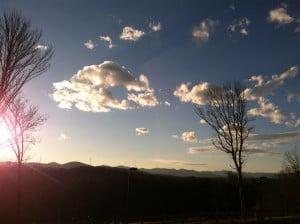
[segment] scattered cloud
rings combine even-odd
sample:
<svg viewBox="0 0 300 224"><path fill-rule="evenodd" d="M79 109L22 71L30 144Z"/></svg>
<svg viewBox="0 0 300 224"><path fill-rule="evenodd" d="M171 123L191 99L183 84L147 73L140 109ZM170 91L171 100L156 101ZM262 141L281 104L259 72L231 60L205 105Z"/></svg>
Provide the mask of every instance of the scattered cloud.
<svg viewBox="0 0 300 224"><path fill-rule="evenodd" d="M290 115L290 120L285 122L285 125L289 127L296 127L300 126L300 118L297 118L295 113L291 112Z"/></svg>
<svg viewBox="0 0 300 224"><path fill-rule="evenodd" d="M269 12L268 20L271 22L278 23L279 25L283 25L291 23L294 21L294 18L288 14L287 10L287 6L286 4L282 4L282 6L271 10Z"/></svg>
<svg viewBox="0 0 300 224"><path fill-rule="evenodd" d="M139 128L136 128L136 135L141 136L139 135L148 134L150 130L148 128L144 128L143 127Z"/></svg>
<svg viewBox="0 0 300 224"><path fill-rule="evenodd" d="M49 47L46 45L45 45L40 44L36 46L36 49L38 49L42 51L44 51L48 50Z"/></svg>
<svg viewBox="0 0 300 224"><path fill-rule="evenodd" d="M69 139L71 138L67 135L63 133L61 133L58 138L59 141L64 141Z"/></svg>
<svg viewBox="0 0 300 224"><path fill-rule="evenodd" d="M153 107L159 104L154 92L154 90L150 89L143 93L137 93L139 94L132 93L128 94L128 100L132 101L139 105L143 107Z"/></svg>
<svg viewBox="0 0 300 224"><path fill-rule="evenodd" d="M255 100L260 98L261 97L265 97L273 94L272 90L276 88L285 83L285 80L294 78L298 73L299 69L297 66L293 66L286 71L279 75L275 74L274 76L273 74L271 79L265 82L266 78L260 75L258 76L253 76L248 80L251 82L257 82L253 88L249 88L245 89L245 98L249 100Z"/></svg>
<svg viewBox="0 0 300 224"><path fill-rule="evenodd" d="M124 27L120 36L120 39L124 40L133 41L137 41L146 34L144 31L138 30L132 27L127 26L125 27Z"/></svg>
<svg viewBox="0 0 300 224"><path fill-rule="evenodd" d="M207 124L205 120L204 119L200 119L200 124Z"/></svg>
<svg viewBox="0 0 300 224"><path fill-rule="evenodd" d="M85 47L92 50L93 49L96 47L96 44L92 42L94 41L91 40L87 41L85 44L84 42Z"/></svg>
<svg viewBox="0 0 300 224"><path fill-rule="evenodd" d="M268 134L251 134L248 139L249 142L256 142L256 144L257 144L261 143L261 147L267 148L276 147L284 145L294 144L296 143L300 143L300 130L296 130L298 131L287 132Z"/></svg>
<svg viewBox="0 0 300 224"><path fill-rule="evenodd" d="M181 102L189 102L200 105L204 105L208 103L208 93L213 90L214 91L218 90L221 88L217 86L206 82L204 82L193 86L190 91L189 85L190 87L190 83L183 83L178 87L176 87L176 89L173 93L174 96L178 97Z"/></svg>
<svg viewBox="0 0 300 224"><path fill-rule="evenodd" d="M289 102L293 101L291 100L294 99L298 102L300 102L300 91L299 93L293 92L289 92L287 98L288 102Z"/></svg>
<svg viewBox="0 0 300 224"><path fill-rule="evenodd" d="M197 142L197 136L196 132L192 131L188 131L190 132L184 132L181 134L181 138L184 142L188 142L192 143L193 142Z"/></svg>
<svg viewBox="0 0 300 224"><path fill-rule="evenodd" d="M248 29L249 24L250 26L250 19L245 17L240 20L233 20L228 27L228 31L229 30L231 34L230 35L237 32L241 34L242 35L247 36L249 32Z"/></svg>
<svg viewBox="0 0 300 224"><path fill-rule="evenodd" d="M149 29L150 27L151 32L157 32L162 30L162 26L160 22L156 23L154 22L150 22L149 25Z"/></svg>
<svg viewBox="0 0 300 224"><path fill-rule="evenodd" d="M272 122L276 124L282 124L286 121L287 117L284 113L279 110L278 106L277 106L272 103L268 102L269 101L262 97L260 99L259 97L258 104L261 106L258 108L253 108L248 111L248 114L255 116L260 116L265 117L271 119L271 123Z"/></svg>
<svg viewBox="0 0 300 224"><path fill-rule="evenodd" d="M108 48L111 48L116 47L115 43L114 45L111 38L112 37L106 36L99 36L99 38L100 40L105 42L107 44Z"/></svg>
<svg viewBox="0 0 300 224"><path fill-rule="evenodd" d="M282 154L279 152L274 152L266 149L260 148L261 147L256 145L252 144L254 145L248 145L248 148L247 146L245 152L251 155L260 156L279 156Z"/></svg>
<svg viewBox="0 0 300 224"><path fill-rule="evenodd" d="M294 32L298 33L299 31L300 33L300 19L299 17L296 21L297 24L295 30L294 28Z"/></svg>
<svg viewBox="0 0 300 224"><path fill-rule="evenodd" d="M181 166L185 165L196 166L201 166L206 165L208 164L202 163L194 163L186 161L180 160L176 160L160 159L154 159L153 161L157 163L159 163L167 165L177 165Z"/></svg>
<svg viewBox="0 0 300 224"><path fill-rule="evenodd" d="M179 139L179 136L174 134L170 136L175 139Z"/></svg>
<svg viewBox="0 0 300 224"><path fill-rule="evenodd" d="M52 98L59 103L59 107L63 108L70 109L74 106L80 110L94 112L108 112L112 109L128 110L136 108L134 104L144 107L152 107L158 105L158 102L154 94L154 90L150 86L149 80L145 75L141 74L138 80L123 66L111 61L104 61L103 64L86 66L81 70L80 70L68 80L64 80L60 82L53 83L54 91ZM116 99L111 90L114 88L119 88L126 92L127 92L127 97L122 96L122 100Z"/></svg>
<svg viewBox="0 0 300 224"><path fill-rule="evenodd" d="M171 103L167 101L166 102L165 100L164 105L170 107L171 105Z"/></svg>
<svg viewBox="0 0 300 224"><path fill-rule="evenodd" d="M233 3L229 5L229 8L234 11L236 8L234 3Z"/></svg>
<svg viewBox="0 0 300 224"><path fill-rule="evenodd" d="M201 44L204 43L206 43L211 37L211 36L213 33L218 22L208 18L201 22L199 26L194 27L192 34L192 35L197 42Z"/></svg>
<svg viewBox="0 0 300 224"><path fill-rule="evenodd" d="M217 152L216 148L214 146L210 145L211 146L205 146L193 147L189 147L188 149L188 153L191 154L197 154L205 152Z"/></svg>

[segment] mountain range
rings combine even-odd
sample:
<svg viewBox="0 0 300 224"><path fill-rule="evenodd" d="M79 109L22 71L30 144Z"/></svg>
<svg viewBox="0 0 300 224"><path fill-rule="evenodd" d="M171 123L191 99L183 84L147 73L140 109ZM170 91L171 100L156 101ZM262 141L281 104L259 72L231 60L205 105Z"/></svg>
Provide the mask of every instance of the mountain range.
<svg viewBox="0 0 300 224"><path fill-rule="evenodd" d="M101 167L107 169L119 169L131 171L138 170L142 172L157 175L173 176L180 177L188 177L211 178L223 178L227 177L230 173L234 175L234 172L226 170L212 171L199 171L183 169L154 168L150 169L143 168L139 168L122 166L112 167L103 165L96 167ZM56 163L58 162L42 163L25 163L25 165L37 167L57 169L71 169L81 167L92 167L94 166L79 162L73 161L64 164ZM276 175L276 173L256 172L244 172L244 176L247 178L261 178L259 177L274 178ZM13 162L0 162L0 166L10 166L16 163Z"/></svg>

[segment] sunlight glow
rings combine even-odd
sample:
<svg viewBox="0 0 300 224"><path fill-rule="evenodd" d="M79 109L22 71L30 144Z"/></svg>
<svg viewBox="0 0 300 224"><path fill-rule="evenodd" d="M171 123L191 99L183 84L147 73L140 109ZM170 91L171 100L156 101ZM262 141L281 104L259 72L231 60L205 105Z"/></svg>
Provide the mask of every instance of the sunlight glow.
<svg viewBox="0 0 300 224"><path fill-rule="evenodd" d="M11 134L9 130L4 121L0 119L0 148L1 148L5 147L9 145L9 141L11 138Z"/></svg>

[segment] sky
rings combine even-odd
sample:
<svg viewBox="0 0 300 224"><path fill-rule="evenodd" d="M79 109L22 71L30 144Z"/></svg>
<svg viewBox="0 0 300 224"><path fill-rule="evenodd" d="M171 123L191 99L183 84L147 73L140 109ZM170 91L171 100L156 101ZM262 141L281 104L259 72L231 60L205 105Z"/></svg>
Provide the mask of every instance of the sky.
<svg viewBox="0 0 300 224"><path fill-rule="evenodd" d="M214 86L239 81L246 87L245 94L248 106L248 115L256 119L250 124L254 129L246 144L250 151L246 158L245 171L254 172L278 172L282 167L282 156L285 151L300 147L300 63L300 2L295 0L280 1L260 0L247 1L151 0L142 0L77 1L0 0L0 11L16 9L31 20L32 26L44 30L39 48L43 50L52 45L55 51L51 61L51 68L39 77L29 82L23 89L23 94L49 118L36 134L39 141L28 153L28 161L45 163L52 162L64 163L72 161L78 161L93 165L128 166L202 170L232 170L232 163L228 155L213 148L211 142L215 132L196 115L193 104L205 105L207 91ZM0 150L0 161L12 159L9 148Z"/></svg>

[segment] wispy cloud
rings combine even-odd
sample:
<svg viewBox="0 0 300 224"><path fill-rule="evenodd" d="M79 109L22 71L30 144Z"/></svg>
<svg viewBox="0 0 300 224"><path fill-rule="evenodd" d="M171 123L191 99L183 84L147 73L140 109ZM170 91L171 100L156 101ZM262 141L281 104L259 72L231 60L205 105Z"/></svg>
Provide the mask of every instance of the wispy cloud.
<svg viewBox="0 0 300 224"><path fill-rule="evenodd" d="M258 108L253 108L248 111L248 114L255 116L260 116L268 118L274 123L277 124L282 124L286 121L287 117L279 108L279 107L270 102L267 102L269 101L262 97L260 99L259 97L258 104L261 106Z"/></svg>
<svg viewBox="0 0 300 224"><path fill-rule="evenodd" d="M203 166L208 164L204 163L195 163L181 160L177 160L161 159L154 159L153 161L157 163L159 163L167 165L177 165L182 166L186 165L191 166Z"/></svg>
<svg viewBox="0 0 300 224"><path fill-rule="evenodd" d="M292 79L298 74L299 68L296 66L292 66L294 67L291 67L286 71L280 74L280 75L276 74L272 75L272 79L266 80L267 78L260 75L258 76L253 76L248 80L251 82L256 82L255 86L252 88L247 88L245 91L245 95L246 99L251 100L255 100L261 97L266 97L272 95L274 89L284 84L287 79Z"/></svg>
<svg viewBox="0 0 300 224"><path fill-rule="evenodd" d="M284 72L279 75L278 74L272 75L271 79L266 78L261 75L256 76L252 76L248 81L257 83L251 88L246 88L244 92L246 100L256 100L259 106L258 108L253 108L248 111L249 115L260 116L270 119L272 123L278 124L282 124L287 122L288 116L281 111L280 108L268 100L267 97L272 96L275 89L284 84L287 79L291 79L295 78L298 73L299 69L297 66L292 66L288 70ZM291 95L287 98L291 99L292 97Z"/></svg>
<svg viewBox="0 0 300 224"><path fill-rule="evenodd" d="M200 25L194 27L192 34L193 38L199 43L202 44L207 42L211 37L215 29L215 27L218 23L218 22L208 18L204 20L199 24Z"/></svg>
<svg viewBox="0 0 300 224"><path fill-rule="evenodd" d="M136 29L133 27L127 26L125 27L124 27L120 36L120 39L130 41L137 41L141 38L146 34L144 31Z"/></svg>
<svg viewBox="0 0 300 224"><path fill-rule="evenodd" d="M299 142L300 142L300 130L296 131L288 132L275 133L271 134L252 134L249 136L249 140L252 141L257 141L266 140L276 142L281 141L285 143L288 142L292 143Z"/></svg>
<svg viewBox="0 0 300 224"><path fill-rule="evenodd" d="M63 133L61 133L58 138L59 141L64 141L69 139L71 138L67 135Z"/></svg>
<svg viewBox="0 0 300 224"><path fill-rule="evenodd" d="M92 50L92 48L93 50L96 46L95 42L94 44L92 40L88 40L85 44L84 42L84 46L87 48Z"/></svg>
<svg viewBox="0 0 300 224"><path fill-rule="evenodd" d="M300 102L300 92L289 92L287 98L288 102L290 102L294 99L299 102Z"/></svg>
<svg viewBox="0 0 300 224"><path fill-rule="evenodd" d="M230 36L234 33L238 32L240 34L244 36L248 36L249 33L248 28L249 24L250 26L250 19L245 17L239 20L233 20L228 27L228 29L230 32Z"/></svg>
<svg viewBox="0 0 300 224"><path fill-rule="evenodd" d="M148 78L142 73L137 80L124 66L122 66L112 61L106 61L101 64L86 66L81 70L80 70L68 80L64 80L60 82L53 83L54 91L52 98L59 103L59 107L63 108L70 109L74 106L80 110L94 112L108 112L112 109L118 109L123 110L134 109L136 104L143 107L152 107L158 105L158 102L154 93L154 91L150 86ZM120 100L113 96L111 89L117 87L119 87L127 92L127 97Z"/></svg>
<svg viewBox="0 0 300 224"><path fill-rule="evenodd" d="M191 147L188 148L188 153L191 154L197 154L207 152L217 152L216 148L214 146L210 145L209 146L205 146Z"/></svg>
<svg viewBox="0 0 300 224"><path fill-rule="evenodd" d="M115 43L114 45L112 40L111 37L107 36L99 36L99 38L100 40L105 42L107 44L108 48L111 48L116 47Z"/></svg>
<svg viewBox="0 0 300 224"><path fill-rule="evenodd" d="M139 127L141 128L136 128L135 132L136 130L136 135L141 136L139 135L148 134L150 132L149 128Z"/></svg>
<svg viewBox="0 0 300 224"><path fill-rule="evenodd" d="M36 46L36 49L38 49L42 51L45 51L49 49L50 48L46 45L40 44Z"/></svg>
<svg viewBox="0 0 300 224"><path fill-rule="evenodd" d="M162 30L162 26L160 22L154 23L156 22L150 22L149 24L150 32L157 32Z"/></svg>

